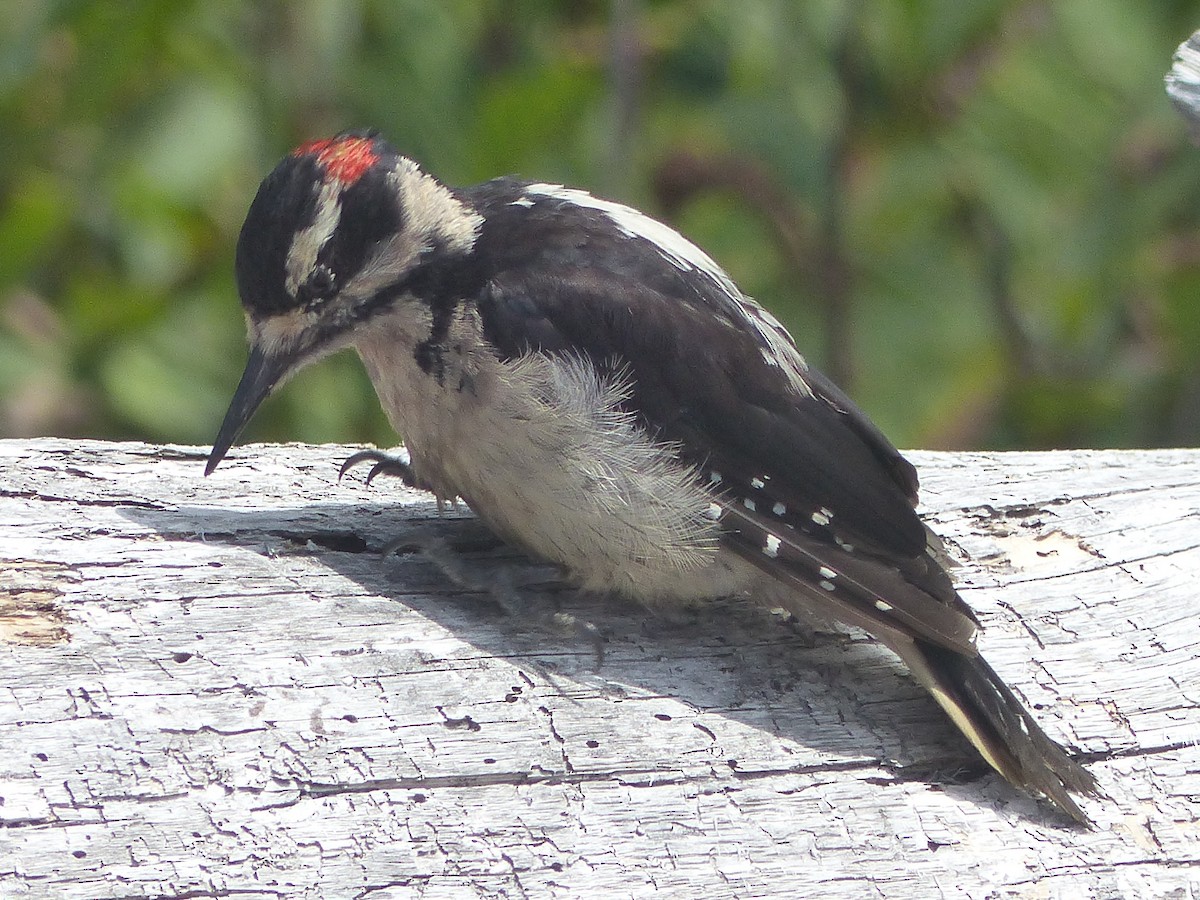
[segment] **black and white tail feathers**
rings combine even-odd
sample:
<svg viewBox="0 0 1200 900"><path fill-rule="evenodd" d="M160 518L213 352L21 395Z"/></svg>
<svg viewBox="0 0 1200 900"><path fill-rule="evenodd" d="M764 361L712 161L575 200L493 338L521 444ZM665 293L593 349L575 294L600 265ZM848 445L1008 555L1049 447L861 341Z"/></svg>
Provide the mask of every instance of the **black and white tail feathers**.
<svg viewBox="0 0 1200 900"><path fill-rule="evenodd" d="M899 655L920 683L928 689L957 726L993 767L1010 782L1033 793L1044 795L1075 821L1088 826L1091 822L1069 793L1095 794L1097 786L1094 777L1045 734L1030 714L982 656L964 654L920 640L914 640L907 646L888 643L889 647Z"/></svg>
<svg viewBox="0 0 1200 900"><path fill-rule="evenodd" d="M1025 707L978 652L975 645L976 618L955 591L944 569L930 551L908 560L874 558L841 537L815 536L730 498L725 504L721 520L729 547L796 591L802 611L825 610L830 619L850 623L872 634L897 655L983 757L998 772L1016 786L1045 797L1074 820L1084 825L1091 823L1070 793L1095 794L1096 780L1042 730ZM820 509L814 515L823 528L831 529Z"/></svg>

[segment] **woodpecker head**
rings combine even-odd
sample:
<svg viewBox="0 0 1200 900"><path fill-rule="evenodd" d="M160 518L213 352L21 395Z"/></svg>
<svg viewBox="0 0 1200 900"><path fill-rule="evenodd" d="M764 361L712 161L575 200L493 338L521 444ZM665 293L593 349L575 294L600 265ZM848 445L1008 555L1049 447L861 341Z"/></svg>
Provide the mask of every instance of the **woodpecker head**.
<svg viewBox="0 0 1200 900"><path fill-rule="evenodd" d="M236 280L247 323L251 353L210 455L205 474L214 470L263 400L301 366L348 344L353 327L392 305L410 298L412 281L432 258L444 263L471 250L482 220L444 186L403 157L373 132L349 132L303 145L284 158L263 181L251 205L236 247Z"/></svg>

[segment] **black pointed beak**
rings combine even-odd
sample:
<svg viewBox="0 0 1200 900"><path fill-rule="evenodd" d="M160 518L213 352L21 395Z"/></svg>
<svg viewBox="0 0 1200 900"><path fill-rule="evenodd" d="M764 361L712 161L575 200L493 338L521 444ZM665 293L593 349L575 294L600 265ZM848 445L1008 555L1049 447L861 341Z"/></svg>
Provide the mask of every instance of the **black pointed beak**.
<svg viewBox="0 0 1200 900"><path fill-rule="evenodd" d="M219 464L261 403L284 377L290 368L290 360L285 356L268 356L256 346L251 348L244 372L220 428L206 466L205 475L209 475Z"/></svg>

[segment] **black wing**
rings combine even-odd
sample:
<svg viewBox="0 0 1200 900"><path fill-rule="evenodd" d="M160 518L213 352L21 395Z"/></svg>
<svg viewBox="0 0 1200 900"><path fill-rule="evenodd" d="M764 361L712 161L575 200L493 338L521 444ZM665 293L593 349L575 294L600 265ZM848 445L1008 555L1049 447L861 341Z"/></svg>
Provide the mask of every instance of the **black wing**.
<svg viewBox="0 0 1200 900"><path fill-rule="evenodd" d="M587 353L597 365L623 364L633 377L629 407L661 440L673 442L727 500L722 521L736 550L820 599L852 606L848 619L873 630L890 629L973 654L974 620L927 549L927 531L915 513L916 471L855 405L821 374L807 367L780 326L741 295L713 265L690 266L680 247L709 260L681 239L669 247L631 228L643 219L630 210L625 220L566 199L538 196L533 204L523 203L520 182L492 183L484 230L476 249L484 283L478 301L486 336L503 356L517 356L531 351Z"/></svg>

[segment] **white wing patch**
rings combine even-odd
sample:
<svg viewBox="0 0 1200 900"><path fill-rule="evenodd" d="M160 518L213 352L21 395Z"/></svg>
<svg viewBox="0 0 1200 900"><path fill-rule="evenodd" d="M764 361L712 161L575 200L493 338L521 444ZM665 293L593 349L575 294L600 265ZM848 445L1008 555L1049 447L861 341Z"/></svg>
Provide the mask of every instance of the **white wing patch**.
<svg viewBox="0 0 1200 900"><path fill-rule="evenodd" d="M715 261L697 246L670 227L629 206L595 197L585 191L547 183L539 183L527 186L527 193L555 198L602 212L626 235L640 237L653 243L667 260L682 270L697 270L703 272L719 285L733 299L741 301L745 299L737 287Z"/></svg>
<svg viewBox="0 0 1200 900"><path fill-rule="evenodd" d="M707 276L721 291L730 302L730 309L762 339L761 353L765 362L784 371L793 389L800 395L811 396L812 392L804 377L807 364L784 327L773 315L742 293L720 266L706 253L678 232L661 222L629 206L595 197L585 191L548 183L537 183L526 186L526 194L557 199L602 212L625 236L641 238L651 243L667 261L682 271L698 271Z"/></svg>

